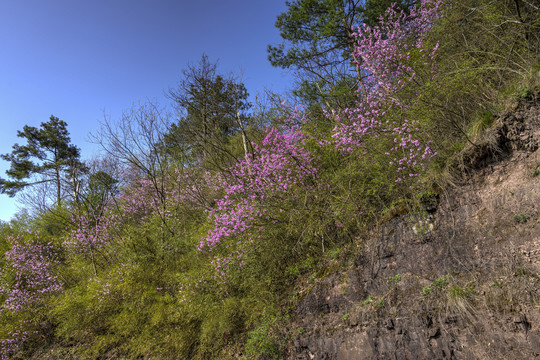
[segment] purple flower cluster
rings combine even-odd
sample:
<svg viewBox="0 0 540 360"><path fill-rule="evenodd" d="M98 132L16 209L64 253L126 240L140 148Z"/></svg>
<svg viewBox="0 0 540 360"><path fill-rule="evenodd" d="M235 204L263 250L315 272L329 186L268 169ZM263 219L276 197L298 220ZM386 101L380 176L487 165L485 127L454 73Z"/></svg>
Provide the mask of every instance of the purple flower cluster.
<svg viewBox="0 0 540 360"><path fill-rule="evenodd" d="M23 345L29 338L31 334L37 334L39 331L29 331L25 329L32 325L30 320L21 320L16 328L8 333L8 338L0 339L0 360L7 360L12 359L15 354L20 350Z"/></svg>
<svg viewBox="0 0 540 360"><path fill-rule="evenodd" d="M64 242L65 247L74 253L84 254L88 254L93 251L98 250L110 243L111 237L111 229L118 226L120 220L118 216L106 210L105 213L96 219L90 219L89 217L80 215L72 217L72 220L77 226L70 234Z"/></svg>
<svg viewBox="0 0 540 360"><path fill-rule="evenodd" d="M122 215L127 218L143 221L149 217L155 215L168 222L168 226L175 230L182 221L181 209L196 209L207 206L207 197L209 193L215 192L218 187L216 179L207 172L201 172L196 169L176 169L158 179L151 180L144 178L133 179L130 185L115 199L120 208Z"/></svg>
<svg viewBox="0 0 540 360"><path fill-rule="evenodd" d="M250 241L252 235L250 231L255 225L262 226L267 223L277 221L268 206L271 202L275 204L276 200L289 198L293 187L306 187L308 178L316 174L316 169L313 165L310 153L302 147L304 135L301 131L290 129L284 132L274 128L269 128L261 146L253 144L254 151L236 164L230 169L232 175L228 180L224 180L225 195L220 199L216 200L216 208L209 211L213 218L214 226L209 232L206 238L199 243L199 250L210 249L227 238L243 234L247 234Z"/></svg>
<svg viewBox="0 0 540 360"><path fill-rule="evenodd" d="M384 116L391 110L405 109L413 105L419 95L421 78L437 79L436 65L434 59L439 44L429 47L425 41L425 35L439 16L441 0L422 0L419 5L411 8L409 14L397 10L393 7L389 8L381 19L379 25L372 27L365 25L355 31L356 45L352 54L357 65L358 73L362 75L362 81L358 90L360 98L355 107L346 109L340 112L333 111L328 115L336 120L337 124L333 130L333 136L336 147L346 152L351 152L366 145L366 139L379 139L383 137L393 139L393 146L386 151L385 155L389 156L389 164L396 166L398 175L396 182L401 182L404 178L417 176L424 168L425 161L436 154L431 149L428 142L421 142L417 135L419 130L417 121L405 119L399 122L384 120Z"/></svg>
<svg viewBox="0 0 540 360"><path fill-rule="evenodd" d="M20 236L7 238L10 248L5 254L7 263L6 267L13 277L11 284L0 287L0 292L7 297L2 307L6 309L13 311L21 310L32 306L38 303L44 296L61 291L63 287L60 281L54 272L54 266L58 263L52 242L41 242L39 232L31 233L28 239Z"/></svg>
<svg viewBox="0 0 540 360"><path fill-rule="evenodd" d="M115 200L121 205L122 212L126 215L143 220L148 216L152 214L157 210L161 210L160 198L155 189L154 183L150 180L143 178L136 178L130 186L117 196Z"/></svg>
<svg viewBox="0 0 540 360"><path fill-rule="evenodd" d="M438 44L429 49L425 43L425 35L439 16L441 0L421 0L419 5L411 8L408 14L400 10L396 10L395 5L387 9L385 15L381 17L378 25L374 27L365 26L359 27L353 35L358 39L352 55L360 72L365 75L364 86L371 93L385 99L386 102L395 102L399 104L401 102L392 96L414 82L422 65L429 67L434 66L433 61ZM437 74L431 72L432 76Z"/></svg>

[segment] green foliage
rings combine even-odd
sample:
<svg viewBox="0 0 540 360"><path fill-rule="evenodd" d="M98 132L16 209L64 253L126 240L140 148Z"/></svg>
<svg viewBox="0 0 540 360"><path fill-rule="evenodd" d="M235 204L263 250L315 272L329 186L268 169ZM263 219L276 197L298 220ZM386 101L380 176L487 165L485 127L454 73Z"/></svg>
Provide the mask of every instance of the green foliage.
<svg viewBox="0 0 540 360"><path fill-rule="evenodd" d="M354 40L351 36L352 27L357 27L364 23L372 26L378 23L378 19L393 2L389 0L369 0L364 3L339 0L295 0L287 2L288 10L278 16L275 26L280 30L284 43L277 46L272 45L268 46L269 59L273 66L277 66L285 68L293 67L305 70L320 71L326 75L324 67L337 66L332 62L340 64L349 60ZM405 9L412 5L415 1L408 0L399 2L401 7Z"/></svg>
<svg viewBox="0 0 540 360"><path fill-rule="evenodd" d="M248 337L245 348L246 357L249 359L258 359L262 358L267 359L280 359L280 354L279 347L276 343L276 340L272 337L271 332L272 327L276 324L276 316L270 316L263 319L258 326L247 334Z"/></svg>
<svg viewBox="0 0 540 360"><path fill-rule="evenodd" d="M191 288L197 284L193 279L206 270L201 264L193 245L191 252L182 251L181 243L187 239L166 237L160 229L159 221L152 224L151 217L145 226L125 227L122 241L111 245L106 251L108 260L100 264L95 276L89 259L81 256L71 257L63 273L69 287L52 301L50 315L57 322L56 335L65 342L78 342L78 352L90 357L103 356L113 349L126 357L149 356L157 354L171 358L190 357L199 336L201 318L210 313L193 312L191 306L200 304L197 298L191 298Z"/></svg>
<svg viewBox="0 0 540 360"><path fill-rule="evenodd" d="M526 277L531 276L531 273L526 267L522 266L518 266L514 274L514 276L521 277Z"/></svg>
<svg viewBox="0 0 540 360"><path fill-rule="evenodd" d="M369 295L364 301L364 305L368 305L370 304L375 300L375 296L371 295Z"/></svg>
<svg viewBox="0 0 540 360"><path fill-rule="evenodd" d="M517 101L521 100L522 99L527 99L532 97L533 93L531 90L531 89L524 87L519 87L516 91L516 92L512 94L512 100Z"/></svg>
<svg viewBox="0 0 540 360"><path fill-rule="evenodd" d="M441 276L434 280L431 285L427 285L422 288L421 291L421 295L426 297L432 294L433 291L441 290L447 286L450 280L450 275L441 275Z"/></svg>
<svg viewBox="0 0 540 360"><path fill-rule="evenodd" d="M343 157L337 150L329 146L324 146L313 150L320 159L319 168L319 188L311 195L310 212L301 216L298 220L307 225L305 234L319 239L319 243L324 242L326 247L332 247L351 240L366 228L373 220L385 215L384 210L388 208L389 203L402 201L413 194L412 183L396 183L396 168L387 165L387 159L385 152L393 139L366 139L366 148L370 149L370 155L366 157L362 150ZM388 114L388 120L391 121L394 114Z"/></svg>
<svg viewBox="0 0 540 360"><path fill-rule="evenodd" d="M242 300L234 297L225 299L222 304L215 304L214 307L207 312L208 317L204 319L201 325L200 343L200 350L205 354L216 356L224 346L238 340L237 338L244 328L245 314Z"/></svg>
<svg viewBox="0 0 540 360"><path fill-rule="evenodd" d="M36 309L29 309L25 311L20 311L15 313L3 310L0 314L0 339L8 339L8 342L3 341L0 356L7 359L20 360L31 358L33 349L47 345L47 337L51 335L53 329L47 318L44 316L43 312ZM23 338L18 334L24 334Z"/></svg>
<svg viewBox="0 0 540 360"><path fill-rule="evenodd" d="M496 113L487 109L480 109L473 117L474 119L470 126L469 125L468 136L472 139L476 139L487 129L492 126L496 117Z"/></svg>
<svg viewBox="0 0 540 360"><path fill-rule="evenodd" d="M370 0L363 2L355 2L339 0L293 0L286 3L288 7L287 11L278 16L275 25L279 30L283 43L276 45L268 45L268 59L273 66L289 69L299 70L301 74L299 83L294 93L305 103L312 108L318 105L323 107L344 108L350 104L353 98L352 94L356 89L357 75L351 56L351 51L355 41L352 35L353 28L357 28L364 23L372 26L378 23L378 19L394 1L388 0ZM415 1L411 0L397 1L401 7L405 9L412 5Z"/></svg>
<svg viewBox="0 0 540 360"><path fill-rule="evenodd" d="M332 259L336 260L339 255L341 251L342 250L338 247L336 247L336 248L329 251L329 255Z"/></svg>
<svg viewBox="0 0 540 360"><path fill-rule="evenodd" d="M81 206L86 212L95 216L100 216L111 199L119 193L119 180L114 178L112 175L102 170L99 170L89 175L87 184L83 191L82 195L83 201Z"/></svg>
<svg viewBox="0 0 540 360"><path fill-rule="evenodd" d="M433 41L439 41L438 61L441 74L440 87L428 90L423 102L436 108L434 115L438 113L439 121L433 122L435 134L440 131L441 137L437 141L444 143L445 138L453 142L467 135L467 131L471 126L471 122L476 122L471 129L474 135L491 124L493 117L492 109L496 108L498 91L506 86L516 83L528 83L532 76L532 64L537 61L539 36L531 32L533 28L538 26L535 8L525 3L515 4L507 1L493 2L468 0L448 3L445 13L431 33Z"/></svg>
<svg viewBox="0 0 540 360"><path fill-rule="evenodd" d="M525 223L530 219L530 215L526 214L514 214L513 217L516 222L521 224Z"/></svg>
<svg viewBox="0 0 540 360"><path fill-rule="evenodd" d="M448 285L449 279L450 278L449 275L441 275L440 277L433 281L432 285L437 288L441 289L447 285Z"/></svg>
<svg viewBox="0 0 540 360"><path fill-rule="evenodd" d="M272 65L287 68L300 63L308 59L321 57L322 50L321 46L325 46L337 48L338 53L345 53L352 45L352 40L347 36L352 26L359 24L361 15L357 6L349 4L345 6L341 0L298 0L287 3L288 11L279 15L275 25L280 30L280 34L283 39L292 43L293 47L285 51L285 45L273 46L268 46L269 58Z"/></svg>
<svg viewBox="0 0 540 360"><path fill-rule="evenodd" d="M190 66L183 72L183 77L178 84L177 88L169 90L170 96L181 114L178 123L172 124L164 139L164 152L175 161L182 163L195 163L205 160L218 169L224 170L227 164L236 159L227 147L230 137L240 130L245 137L246 121L246 111L252 106L247 100L248 94L244 84L230 77L226 77L217 73L217 64L210 62L207 56L203 55L199 64Z"/></svg>
<svg viewBox="0 0 540 360"><path fill-rule="evenodd" d="M396 284L400 282L401 280L401 275L399 274L394 275L396 276L392 276L388 278L387 283L392 284Z"/></svg>
<svg viewBox="0 0 540 360"><path fill-rule="evenodd" d="M465 286L461 286L456 284L456 285L451 286L448 290L448 294L450 298L455 299L466 299L471 298L475 293L476 295L476 290L474 286L472 285Z"/></svg>
<svg viewBox="0 0 540 360"><path fill-rule="evenodd" d="M59 207L54 207L49 210L45 212L40 213L34 217L33 222L34 226L41 231L47 234L55 237L56 242L61 242L59 238L66 230L71 228L72 224L71 219L71 213L70 209L64 206Z"/></svg>

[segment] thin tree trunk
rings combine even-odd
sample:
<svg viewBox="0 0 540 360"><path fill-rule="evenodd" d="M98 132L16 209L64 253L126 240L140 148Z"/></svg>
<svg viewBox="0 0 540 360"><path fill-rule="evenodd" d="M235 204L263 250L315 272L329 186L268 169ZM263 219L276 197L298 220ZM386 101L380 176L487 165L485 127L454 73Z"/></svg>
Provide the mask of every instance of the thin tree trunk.
<svg viewBox="0 0 540 360"><path fill-rule="evenodd" d="M241 130L243 145L245 156L245 158L247 158L249 153L248 148L247 137L244 126L243 125L240 118L240 114L238 111L236 119L239 126Z"/></svg>
<svg viewBox="0 0 540 360"><path fill-rule="evenodd" d="M61 190L60 175L58 165L55 170L56 174L57 195L57 205L59 209L61 205Z"/></svg>

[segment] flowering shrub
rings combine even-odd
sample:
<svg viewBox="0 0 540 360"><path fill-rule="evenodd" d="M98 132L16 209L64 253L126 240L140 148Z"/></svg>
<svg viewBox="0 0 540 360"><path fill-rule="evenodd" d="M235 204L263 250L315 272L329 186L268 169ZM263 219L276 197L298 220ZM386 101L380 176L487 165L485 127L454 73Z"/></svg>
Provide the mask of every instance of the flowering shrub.
<svg viewBox="0 0 540 360"><path fill-rule="evenodd" d="M424 36L439 15L440 0L422 0L419 5L411 8L409 14L389 8L381 19L379 25L372 28L366 25L358 28L354 34L357 40L353 55L362 81L359 91L360 98L355 107L346 109L339 113L334 111L328 114L336 119L333 137L337 148L350 153L358 148L365 147L367 138L393 138L393 145L384 152L389 158L389 164L395 166L399 175L395 181L400 183L404 178L418 176L420 171L424 170L425 161L436 154L431 150L429 142L422 142L418 136L418 121L407 119L397 121L383 120L390 110L405 110L415 102L419 92L421 77L435 79L437 75L434 59L438 44L430 48L425 42Z"/></svg>
<svg viewBox="0 0 540 360"><path fill-rule="evenodd" d="M439 16L439 11L441 0L421 0L419 5L411 8L409 14L395 9L395 5L387 9L385 15L381 18L378 26L372 27L364 24L353 33L357 41L353 54L354 60L360 71L364 75L363 88L372 100L378 98L388 103L395 103L405 106L395 95L408 86L412 86L418 91L417 81L422 65L427 67L432 76L436 75L433 71L435 66L433 62L434 56L438 48L438 44L431 48L425 43L425 35Z"/></svg>
<svg viewBox="0 0 540 360"><path fill-rule="evenodd" d="M293 130L286 132L280 132L275 128L267 129L267 134L261 145L253 144L254 152L230 168L232 176L223 182L225 194L222 198L217 200L216 208L210 211L214 222L214 227L209 232L206 238L199 243L199 250L210 249L227 238L247 233L249 240L253 234L249 231L255 226L261 226L270 222L277 222L275 209L270 209L271 204L284 203L291 195L292 187L308 187L308 178L316 174L316 169L313 165L309 152L302 148L301 143L304 136L301 131ZM284 209L277 209L280 214Z"/></svg>
<svg viewBox="0 0 540 360"><path fill-rule="evenodd" d="M94 251L101 249L111 242L111 230L118 225L119 221L118 216L106 210L103 215L91 221L87 216L75 216L71 219L77 226L68 237L64 243L67 249L75 253L79 253L88 254Z"/></svg>
<svg viewBox="0 0 540 360"><path fill-rule="evenodd" d="M54 267L58 262L55 250L51 242L43 242L40 238L39 232L31 233L28 239L20 236L6 238L11 247L5 254L7 262L6 268L12 277L11 283L0 286L0 291L6 298L3 307L8 310L15 311L25 309L31 307L39 302L44 296L61 291L63 287L59 279L54 271Z"/></svg>
<svg viewBox="0 0 540 360"><path fill-rule="evenodd" d="M38 331L30 331L26 329L33 325L31 321L27 320L20 320L15 326L15 328L7 333L8 337L0 339L0 360L7 360L12 359L15 354L19 351L25 342L29 340L30 335L38 333Z"/></svg>
<svg viewBox="0 0 540 360"><path fill-rule="evenodd" d="M123 217L140 221L145 221L153 216L157 216L173 230L184 221L184 212L208 207L209 198L219 187L214 176L207 171L199 171L195 168L183 169L175 168L158 179L151 180L146 178L134 178L130 183L115 199L121 213Z"/></svg>

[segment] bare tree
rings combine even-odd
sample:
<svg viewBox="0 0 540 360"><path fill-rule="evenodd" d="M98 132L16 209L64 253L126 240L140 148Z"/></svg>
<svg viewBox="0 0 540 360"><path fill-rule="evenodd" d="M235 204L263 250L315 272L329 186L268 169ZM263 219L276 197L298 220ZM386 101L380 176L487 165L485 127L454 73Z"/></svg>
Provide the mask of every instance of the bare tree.
<svg viewBox="0 0 540 360"><path fill-rule="evenodd" d="M138 175L150 180L154 189L156 196L164 208L166 199L165 188L165 175L169 166L167 159L161 148L164 141L164 137L168 130L171 123L172 116L169 110L155 102L147 102L141 104L133 105L131 109L124 112L118 121L113 121L106 116L98 133L91 134L91 141L100 145L104 152L109 156L115 159L126 169L131 169L137 171Z"/></svg>

